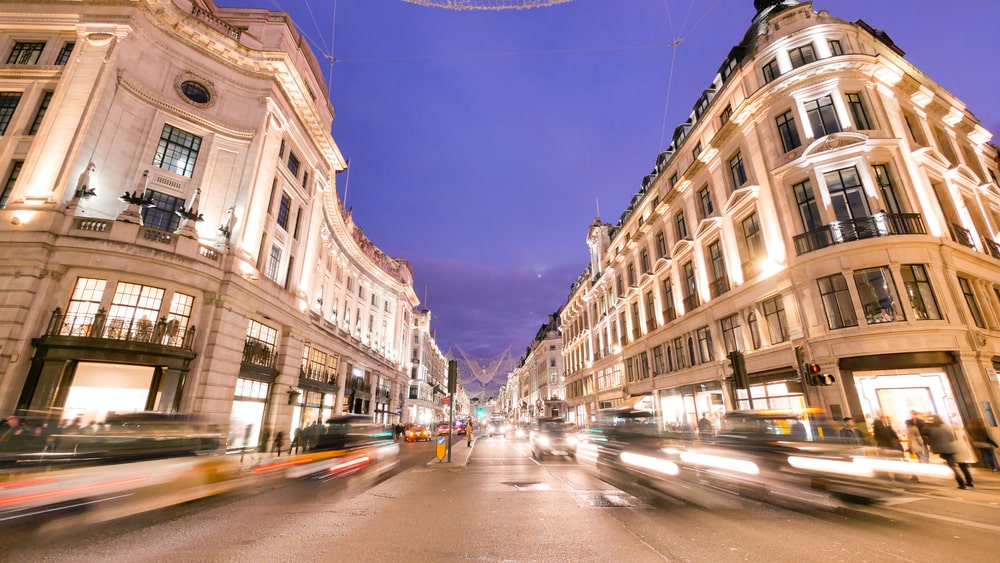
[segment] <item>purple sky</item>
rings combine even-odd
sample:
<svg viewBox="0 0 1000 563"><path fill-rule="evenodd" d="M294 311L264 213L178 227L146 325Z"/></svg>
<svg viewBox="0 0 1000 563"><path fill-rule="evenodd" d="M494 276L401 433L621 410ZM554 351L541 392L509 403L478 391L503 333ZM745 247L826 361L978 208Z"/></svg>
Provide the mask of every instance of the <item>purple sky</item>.
<svg viewBox="0 0 1000 563"><path fill-rule="evenodd" d="M219 4L289 11L326 70L336 117L332 136L351 163L345 203L367 236L387 254L408 259L413 266L416 292L432 311L439 346L447 353L456 344L475 357L497 356L509 347L515 358L522 354L543 322L565 302L571 286L587 265L586 230L598 212L604 221L614 224L680 123L686 120L698 96L708 86L729 50L741 40L754 14L753 0L578 0L548 8L500 11L453 11L419 6L399 0L219 0ZM991 0L814 0L813 7L849 21L860 19L887 32L915 66L961 99L991 133L1000 133L1000 44L995 40L1000 2ZM329 65L324 55L332 52L337 63ZM337 177L342 198L345 175Z"/></svg>

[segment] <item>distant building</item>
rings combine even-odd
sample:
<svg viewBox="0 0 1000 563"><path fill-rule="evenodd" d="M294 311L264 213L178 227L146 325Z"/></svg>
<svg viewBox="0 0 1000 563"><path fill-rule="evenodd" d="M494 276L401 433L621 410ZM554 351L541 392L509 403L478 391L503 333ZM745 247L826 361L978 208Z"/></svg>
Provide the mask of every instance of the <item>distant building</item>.
<svg viewBox="0 0 1000 563"><path fill-rule="evenodd" d="M541 327L512 372L511 379L517 382L518 390L515 394L507 390L506 397L516 396L521 400L515 408L515 418L526 421L541 416L562 416L566 415L563 401L565 397L563 378L562 337L559 330L559 314L557 310Z"/></svg>
<svg viewBox="0 0 1000 563"><path fill-rule="evenodd" d="M430 309L424 308L415 314L412 332L411 370L406 407L403 418L404 422L412 422L428 425L448 418L444 401L447 395L448 369L448 360L436 343L434 332L430 327L432 315Z"/></svg>
<svg viewBox="0 0 1000 563"><path fill-rule="evenodd" d="M408 383L410 330L417 301L409 263L386 255L372 243L338 201L336 177L347 165L329 131L334 114L318 63L286 14L258 9L217 8L211 0L140 0L110 3L83 0L79 2L6 2L0 21L0 183L0 412L99 420L111 412L151 410L201 414L229 431L229 448L252 447L280 430L285 433L342 412L365 413L380 422L397 422Z"/></svg>
<svg viewBox="0 0 1000 563"><path fill-rule="evenodd" d="M833 417L888 414L900 431L911 410L938 414L956 426L978 417L995 427L1000 361L1000 194L996 146L989 144L991 136L963 103L908 62L886 33L861 21L850 23L813 9L810 2L756 1L758 12L741 43L733 48L706 89L615 225L596 220L589 228L590 264L573 287L561 314L568 403L581 421L592 420L598 409L627 406L651 409L666 423L694 423L702 413L717 417L732 409L820 407Z"/></svg>

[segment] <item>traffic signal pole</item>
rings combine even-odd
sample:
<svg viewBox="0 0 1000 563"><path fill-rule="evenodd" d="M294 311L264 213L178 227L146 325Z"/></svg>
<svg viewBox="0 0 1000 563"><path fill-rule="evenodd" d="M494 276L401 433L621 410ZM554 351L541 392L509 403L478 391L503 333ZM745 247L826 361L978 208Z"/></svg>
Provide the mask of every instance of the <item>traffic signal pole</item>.
<svg viewBox="0 0 1000 563"><path fill-rule="evenodd" d="M454 395L457 385L457 360L449 360L448 367L448 381L449 403L448 445L447 456L448 463L451 462L452 447L453 443L452 437L454 433Z"/></svg>

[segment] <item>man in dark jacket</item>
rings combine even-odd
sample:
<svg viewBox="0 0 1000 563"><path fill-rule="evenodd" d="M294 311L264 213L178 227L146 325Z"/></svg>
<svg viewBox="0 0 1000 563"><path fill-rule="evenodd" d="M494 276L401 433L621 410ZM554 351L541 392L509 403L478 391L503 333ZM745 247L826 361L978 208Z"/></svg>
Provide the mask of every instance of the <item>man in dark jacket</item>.
<svg viewBox="0 0 1000 563"><path fill-rule="evenodd" d="M928 444L932 452L940 456L954 473L959 489L965 489L969 487L973 487L972 478L967 462L956 460L958 450L954 433L944 425L940 418L935 415L932 421L928 424L929 428L928 435Z"/></svg>
<svg viewBox="0 0 1000 563"><path fill-rule="evenodd" d="M844 426L840 431L840 435L841 439L853 445L867 445L868 441L867 437L861 430L856 427L856 423L852 417L845 417L843 420Z"/></svg>

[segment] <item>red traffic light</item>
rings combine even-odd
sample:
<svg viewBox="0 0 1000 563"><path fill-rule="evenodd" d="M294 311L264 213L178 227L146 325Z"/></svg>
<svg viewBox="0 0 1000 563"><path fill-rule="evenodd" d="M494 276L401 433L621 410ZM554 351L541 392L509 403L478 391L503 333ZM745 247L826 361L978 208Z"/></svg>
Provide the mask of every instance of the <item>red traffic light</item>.
<svg viewBox="0 0 1000 563"><path fill-rule="evenodd" d="M812 363L814 364L807 364L806 369L807 373L812 374L820 374L822 370L821 366L818 364Z"/></svg>

